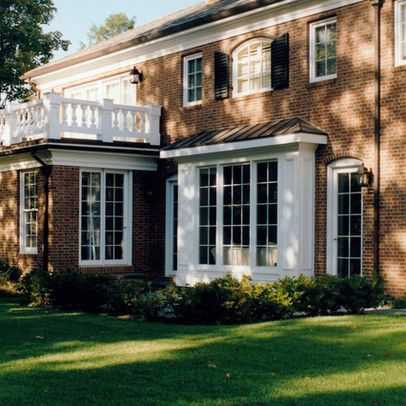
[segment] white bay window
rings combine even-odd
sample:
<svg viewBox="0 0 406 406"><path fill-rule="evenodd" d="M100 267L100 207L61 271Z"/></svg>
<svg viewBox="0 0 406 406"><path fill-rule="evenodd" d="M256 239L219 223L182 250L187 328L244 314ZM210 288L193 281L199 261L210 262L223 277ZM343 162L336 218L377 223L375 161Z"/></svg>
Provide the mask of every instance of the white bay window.
<svg viewBox="0 0 406 406"><path fill-rule="evenodd" d="M129 198L131 187L130 175L126 172L99 170L82 170L81 175L81 220L80 253L81 265L99 265L130 264L129 244L131 233L130 219L131 215Z"/></svg>

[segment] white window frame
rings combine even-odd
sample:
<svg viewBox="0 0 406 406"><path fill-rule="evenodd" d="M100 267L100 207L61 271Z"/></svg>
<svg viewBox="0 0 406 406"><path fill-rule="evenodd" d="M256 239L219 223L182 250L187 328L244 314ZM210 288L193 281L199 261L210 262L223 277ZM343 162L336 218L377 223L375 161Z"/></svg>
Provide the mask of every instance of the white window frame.
<svg viewBox="0 0 406 406"><path fill-rule="evenodd" d="M278 189L277 206L278 204L277 223L277 241L276 248L278 252L278 262L276 266L261 266L257 265L257 164L267 162L277 162L278 168L278 175L277 180L279 189L281 182L280 158L276 155L271 155L268 157L261 157L250 159L225 161L216 164L208 163L196 166L196 180L195 184L199 186L199 177L200 169L204 169L210 167L215 167L217 171L217 220L216 243L216 263L212 265L199 264L199 236L196 232L195 245L196 243L194 263L197 270L206 271L206 270L216 272L220 269L225 272L239 272L246 273L251 270L255 275L265 275L269 276L281 268L281 261L279 257L279 252L281 245L281 237L282 195ZM249 253L248 265L225 265L223 255L223 231L224 223L223 198L224 176L224 167L249 164L250 168L250 217L249 224L250 230ZM195 208L197 214L195 218L199 219L199 198L198 196Z"/></svg>
<svg viewBox="0 0 406 406"><path fill-rule="evenodd" d="M406 9L406 0L399 0L395 2L395 28L394 26L395 32L395 66L399 66L406 65L406 53L404 56L402 53L402 9L404 6Z"/></svg>
<svg viewBox="0 0 406 406"><path fill-rule="evenodd" d="M183 60L183 105L186 107L203 104L202 103L203 99L203 79L204 81L203 74L203 54L201 53L197 53L195 54L189 55L184 57ZM188 94L188 77L189 73L188 69L189 61L193 60L201 58L202 60L202 99L200 100L193 101L189 101Z"/></svg>
<svg viewBox="0 0 406 406"><path fill-rule="evenodd" d="M362 165L360 160L352 158L348 158L346 159L340 159L331 163L328 167L327 180L327 273L333 275L337 275L337 245L338 223L338 204L337 200L338 192L338 186L337 177L338 173L352 173L357 172ZM364 220L363 199L362 188L361 191L361 272L362 276L363 258L363 226Z"/></svg>
<svg viewBox="0 0 406 406"><path fill-rule="evenodd" d="M336 52L336 73L328 75L327 74L323 76L317 77L316 74L315 43L315 37L316 29L322 26L325 26L332 23L336 23L337 28L337 17L331 17L333 18L326 19L310 24L310 28L309 33L310 36L309 41L309 74L311 83L323 81L337 78L338 59L338 55ZM337 41L338 43L338 36Z"/></svg>
<svg viewBox="0 0 406 406"><path fill-rule="evenodd" d="M174 197L174 187L178 185L178 179L176 175L167 179L166 184L166 211L165 234L166 238L165 239L165 276L173 276L178 273L173 268L173 254L174 250L173 241L174 229L173 225ZM178 262L178 270L179 268L179 260Z"/></svg>
<svg viewBox="0 0 406 406"><path fill-rule="evenodd" d="M79 266L83 267L102 266L130 266L132 261L132 171L102 169L98 168L81 168L80 173L79 185L80 189L79 202ZM100 260L81 260L82 236L82 228L81 224L82 216L82 173L101 173L101 199L100 252ZM123 208L124 240L123 259L119 260L105 260L105 229L106 213L105 215L106 199L105 192L106 190L105 181L107 173L120 174L124 174L124 192L123 196L124 206Z"/></svg>
<svg viewBox="0 0 406 406"><path fill-rule="evenodd" d="M238 53L244 48L256 43L269 42L270 46L273 41L269 38L263 37L259 37L246 41L238 46L233 52L232 56L233 88L233 97L243 96L253 94L261 93L273 90L272 85L272 81L271 76L270 79L270 87L263 88L255 90L251 90L244 92L238 92L238 63L239 65L238 57ZM270 56L271 57L270 68L270 76L272 75L272 52Z"/></svg>
<svg viewBox="0 0 406 406"><path fill-rule="evenodd" d="M34 255L38 255L38 233L39 219L38 200L37 203L37 210L36 208L37 216L37 228L36 232L37 236L37 247L26 247L25 221L25 217L24 215L26 211L25 206L25 174L35 173L37 177L37 184L39 187L39 175L38 171L34 170L30 170L28 171L24 171L20 172L20 253L25 254ZM39 195L39 188L36 193Z"/></svg>
<svg viewBox="0 0 406 406"><path fill-rule="evenodd" d="M107 98L106 93L106 89L107 85L115 82L119 82L120 90L120 100L118 104L124 104L123 100L124 94L123 90L125 80L130 79L129 74L125 72L125 74L118 75L94 82L91 82L83 85L79 85L74 87L64 88L64 96L68 98L87 100L86 96L81 96L90 90L97 89L98 95L97 100L92 101L98 101ZM131 105L136 105L137 101L137 86L132 86L134 94L133 100ZM76 95L81 95L79 97Z"/></svg>

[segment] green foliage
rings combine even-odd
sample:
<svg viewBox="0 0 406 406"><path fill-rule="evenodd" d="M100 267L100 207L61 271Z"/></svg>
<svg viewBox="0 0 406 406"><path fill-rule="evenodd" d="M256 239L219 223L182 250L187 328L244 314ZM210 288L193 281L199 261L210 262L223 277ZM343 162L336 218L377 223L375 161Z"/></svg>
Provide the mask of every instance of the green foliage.
<svg viewBox="0 0 406 406"><path fill-rule="evenodd" d="M121 33L134 28L135 24L135 19L127 17L124 13L111 14L111 15L107 17L104 23L98 26L94 24L91 27L88 34L88 45L82 43L82 48L88 46L93 45L111 38Z"/></svg>
<svg viewBox="0 0 406 406"><path fill-rule="evenodd" d="M22 273L20 268L6 259L0 259L0 297L7 297L14 296L18 295L18 286L19 286L18 282L20 278Z"/></svg>
<svg viewBox="0 0 406 406"><path fill-rule="evenodd" d="M120 279L105 275L87 274L69 271L50 274L37 270L24 277L23 282L24 292L38 305L49 305L65 309L79 309L92 312L105 311L114 314L130 314L136 319L156 321L177 322L192 324L231 324L283 319L298 315L308 315L331 314L343 308L351 313L360 313L364 308L377 306L383 298L383 286L380 280L369 280L359 277L344 279L328 276L313 278L302 276L295 278L287 277L271 283L252 284L249 277L243 277L240 281L229 274L208 283L199 283L191 288L179 287L172 285L154 291L148 283Z"/></svg>
<svg viewBox="0 0 406 406"><path fill-rule="evenodd" d="M32 94L31 89L20 78L25 72L48 62L53 57L54 51L60 49L67 50L69 42L62 39L62 34L58 32L44 32L45 27L50 23L56 10L52 0L1 0L0 5L0 95L5 96L8 101L28 99Z"/></svg>

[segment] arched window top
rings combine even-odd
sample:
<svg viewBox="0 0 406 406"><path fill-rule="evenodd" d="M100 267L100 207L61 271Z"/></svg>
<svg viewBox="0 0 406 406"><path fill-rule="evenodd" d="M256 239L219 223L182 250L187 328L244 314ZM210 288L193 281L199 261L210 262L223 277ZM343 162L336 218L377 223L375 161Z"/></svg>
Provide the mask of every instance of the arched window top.
<svg viewBox="0 0 406 406"><path fill-rule="evenodd" d="M233 82L234 94L241 95L271 90L271 44L272 40L268 38L256 38L245 42L235 49L233 53Z"/></svg>

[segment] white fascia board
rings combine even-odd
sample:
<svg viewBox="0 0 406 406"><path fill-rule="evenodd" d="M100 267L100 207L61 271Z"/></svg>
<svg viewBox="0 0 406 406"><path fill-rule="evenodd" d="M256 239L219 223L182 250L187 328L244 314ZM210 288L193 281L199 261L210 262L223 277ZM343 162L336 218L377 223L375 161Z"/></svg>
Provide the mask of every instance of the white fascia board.
<svg viewBox="0 0 406 406"><path fill-rule="evenodd" d="M327 144L328 140L326 135L302 133L298 133L296 134L288 134L279 136L271 137L249 141L242 141L226 143L214 145L202 146L186 148L182 148L173 150L162 150L160 153L160 158L165 159L173 158L176 159L194 157L199 155L203 155L220 153L235 152L250 149L263 148L267 148L286 145L304 143L317 145L321 144L323 145Z"/></svg>
<svg viewBox="0 0 406 406"><path fill-rule="evenodd" d="M160 57L194 48L225 39L270 27L319 13L359 3L364 0L287 0L280 3L274 4L191 29L187 30L152 41L89 60L42 75L34 76L30 79L35 81L43 92L50 91L54 88L62 87L74 82L89 79Z"/></svg>
<svg viewBox="0 0 406 406"><path fill-rule="evenodd" d="M129 170L152 171L157 171L157 157L138 156L133 154L126 154L111 152L79 151L51 149L51 156L48 162L49 164L61 166L69 166L85 168L97 168L110 169Z"/></svg>
<svg viewBox="0 0 406 406"><path fill-rule="evenodd" d="M0 157L0 172L17 171L31 169L40 167L40 165L37 161L33 159L32 155L28 153L29 154L22 154L17 156L15 155Z"/></svg>

